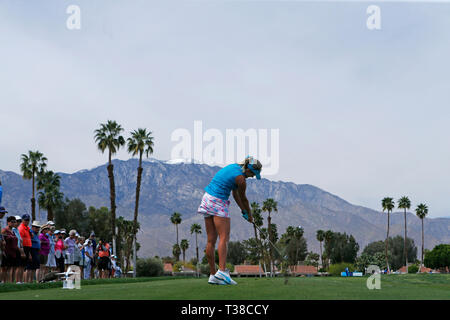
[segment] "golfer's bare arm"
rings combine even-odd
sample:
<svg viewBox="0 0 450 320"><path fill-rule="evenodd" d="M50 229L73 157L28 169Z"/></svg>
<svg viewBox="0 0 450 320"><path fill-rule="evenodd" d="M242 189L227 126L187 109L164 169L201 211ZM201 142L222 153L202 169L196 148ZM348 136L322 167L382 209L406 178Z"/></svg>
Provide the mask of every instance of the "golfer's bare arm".
<svg viewBox="0 0 450 320"><path fill-rule="evenodd" d="M249 213L249 217L253 217L252 216L248 200L245 193L246 191L246 182L244 177L239 175L236 179L237 188L232 190L232 193L235 200L238 205L241 209L241 210L245 210Z"/></svg>

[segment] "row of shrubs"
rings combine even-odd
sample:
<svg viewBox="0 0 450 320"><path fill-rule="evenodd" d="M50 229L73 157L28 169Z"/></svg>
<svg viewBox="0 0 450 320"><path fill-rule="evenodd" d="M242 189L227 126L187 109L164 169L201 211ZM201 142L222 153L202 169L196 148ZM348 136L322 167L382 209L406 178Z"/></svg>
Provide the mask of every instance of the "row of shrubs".
<svg viewBox="0 0 450 320"><path fill-rule="evenodd" d="M160 276L164 274L164 264L162 260L157 258L147 258L145 259L138 259L137 264L136 272L138 277L151 277ZM191 263L184 263L178 260L173 266L173 272L181 272L184 268L188 268L192 270L196 270L196 266ZM202 264L198 267L201 274L209 275L210 271L208 264ZM226 267L232 272L234 271L234 265L227 263Z"/></svg>
<svg viewBox="0 0 450 320"><path fill-rule="evenodd" d="M139 259L137 262L137 267L136 271L138 277L149 277L162 276L164 273L164 264L162 260L157 258L149 258L145 259ZM334 276L338 276L347 269L352 272L357 271L364 272L364 270L357 270L353 264L349 263L331 264L328 270L318 270L321 271L327 271L330 275ZM173 272L179 272L183 270L183 267L188 268L192 270L196 270L196 266L191 263L185 263L178 261L173 266ZM202 264L198 267L201 274L209 275L210 271L208 264ZM417 273L419 269L419 265L411 265L408 269L408 273ZM227 267L232 273L234 270L234 266L228 263Z"/></svg>

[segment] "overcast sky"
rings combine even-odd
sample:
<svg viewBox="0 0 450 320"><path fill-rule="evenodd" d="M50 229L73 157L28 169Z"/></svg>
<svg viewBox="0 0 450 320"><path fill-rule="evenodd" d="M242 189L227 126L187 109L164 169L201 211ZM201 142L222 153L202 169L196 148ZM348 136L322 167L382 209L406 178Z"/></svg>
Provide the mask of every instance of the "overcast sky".
<svg viewBox="0 0 450 320"><path fill-rule="evenodd" d="M379 210L382 197L409 196L415 206L422 201L430 207L430 217L450 216L450 150L448 141L450 113L450 4L405 4L379 3L382 16L382 30L368 31L366 24L368 3L304 3L293 1L97 1L85 0L32 1L8 0L0 1L0 116L2 132L0 140L0 169L19 172L20 154L38 149L47 156L49 169L69 173L98 166L106 162L108 157L97 150L93 138L93 131L109 119L116 120L128 132L139 127L149 128L155 138L155 151L152 157L163 160L170 159L174 144L170 135L180 127L194 133L194 120L202 120L204 130L217 129L225 135L226 129L279 129L279 173L264 178L314 185L356 204ZM66 28L67 6L77 4L81 10L81 30L70 30ZM117 157L121 159L130 158L123 150Z"/></svg>

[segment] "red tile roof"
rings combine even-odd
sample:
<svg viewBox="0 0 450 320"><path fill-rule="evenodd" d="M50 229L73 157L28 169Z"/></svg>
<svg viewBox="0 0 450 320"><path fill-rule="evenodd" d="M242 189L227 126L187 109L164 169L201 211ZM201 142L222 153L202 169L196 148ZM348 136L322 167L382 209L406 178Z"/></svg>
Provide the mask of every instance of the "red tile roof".
<svg viewBox="0 0 450 320"><path fill-rule="evenodd" d="M168 263L165 263L164 266L164 272L171 272L173 271L173 267L172 264Z"/></svg>
<svg viewBox="0 0 450 320"><path fill-rule="evenodd" d="M404 267L401 267L398 271L402 273L406 273L407 269L406 271L406 266L402 266Z"/></svg>
<svg viewBox="0 0 450 320"><path fill-rule="evenodd" d="M258 265L236 265L234 268L234 273L241 274L255 274L264 273L264 272L260 266Z"/></svg>
<svg viewBox="0 0 450 320"><path fill-rule="evenodd" d="M419 271L421 273L428 273L432 271L432 269L424 267L425 266L422 266ZM404 267L401 267L398 271L402 273L406 273L406 266L402 266Z"/></svg>
<svg viewBox="0 0 450 320"><path fill-rule="evenodd" d="M419 271L421 273L428 273L432 271L432 269L424 267L425 266L422 266Z"/></svg>
<svg viewBox="0 0 450 320"><path fill-rule="evenodd" d="M317 268L313 266L297 265L295 266L290 266L290 270L292 273L301 274L317 274L318 272Z"/></svg>

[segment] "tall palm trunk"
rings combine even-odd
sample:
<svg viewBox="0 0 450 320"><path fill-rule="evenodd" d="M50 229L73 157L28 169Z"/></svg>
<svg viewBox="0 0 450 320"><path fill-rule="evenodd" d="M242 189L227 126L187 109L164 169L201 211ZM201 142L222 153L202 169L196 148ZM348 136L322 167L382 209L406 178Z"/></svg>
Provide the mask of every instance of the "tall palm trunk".
<svg viewBox="0 0 450 320"><path fill-rule="evenodd" d="M32 219L33 221L36 220L36 209L35 192L35 173L33 170L32 175L32 194L31 203L32 215Z"/></svg>
<svg viewBox="0 0 450 320"><path fill-rule="evenodd" d="M271 272L271 276L273 276L274 267L273 264L273 256L272 247L270 244L269 249L269 256ZM268 222L268 240L272 241L271 236L271 218L270 213L269 211Z"/></svg>
<svg viewBox="0 0 450 320"><path fill-rule="evenodd" d="M390 215L388 210L388 219L387 232L387 236L385 242L385 257L388 274L390 269L389 270L388 255L388 243L389 235L390 219Z"/></svg>
<svg viewBox="0 0 450 320"><path fill-rule="evenodd" d="M407 228L406 211L406 207L404 210L404 216L405 230L404 247L404 252L406 264L406 273L408 273L408 262L407 245Z"/></svg>
<svg viewBox="0 0 450 320"><path fill-rule="evenodd" d="M423 266L424 256L424 223L423 219L424 221L423 217L421 220L422 220L422 242L421 259L421 266Z"/></svg>
<svg viewBox="0 0 450 320"><path fill-rule="evenodd" d="M196 244L196 251L197 265L199 262L199 257L198 244L197 233L195 234Z"/></svg>
<svg viewBox="0 0 450 320"><path fill-rule="evenodd" d="M322 246L322 241L319 241L320 245L320 258L322 267L323 269L323 261Z"/></svg>
<svg viewBox="0 0 450 320"><path fill-rule="evenodd" d="M111 159L111 152L109 152L109 164L107 168L109 181L110 183L110 197L111 213L112 219L111 223L112 229L113 253L114 255L116 255L116 227L115 223L116 217L115 193L115 184L114 180L113 167Z"/></svg>
<svg viewBox="0 0 450 320"><path fill-rule="evenodd" d="M176 228L177 240L177 245L179 245L178 229L178 224L175 224Z"/></svg>
<svg viewBox="0 0 450 320"><path fill-rule="evenodd" d="M135 207L134 216L134 227L133 248L133 277L136 277L136 262L137 258L136 254L137 231L137 227L136 229L137 223L139 200L140 194L141 178L143 169L142 166L142 152L140 152L140 156L138 170L137 178L136 193Z"/></svg>
<svg viewBox="0 0 450 320"><path fill-rule="evenodd" d="M53 210L51 206L50 205L47 209L47 221L53 221Z"/></svg>

